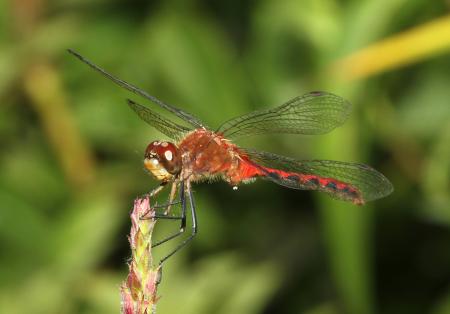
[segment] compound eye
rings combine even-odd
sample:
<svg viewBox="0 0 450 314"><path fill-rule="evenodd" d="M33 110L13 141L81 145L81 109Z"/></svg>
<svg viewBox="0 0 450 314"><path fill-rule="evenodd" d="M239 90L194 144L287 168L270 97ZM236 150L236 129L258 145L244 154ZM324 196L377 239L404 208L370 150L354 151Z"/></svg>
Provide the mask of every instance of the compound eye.
<svg viewBox="0 0 450 314"><path fill-rule="evenodd" d="M150 143L147 147L145 154L145 158L156 158L167 171L172 174L177 174L180 170L180 159L178 155L178 149L173 143L162 141L155 141Z"/></svg>
<svg viewBox="0 0 450 314"><path fill-rule="evenodd" d="M145 158L157 158L158 156L158 146L162 143L159 141L153 141L155 142L151 142L147 147L145 153Z"/></svg>
<svg viewBox="0 0 450 314"><path fill-rule="evenodd" d="M178 173L180 170L180 160L177 147L173 144L168 142L162 142L160 146L159 156L162 163L169 173L174 174Z"/></svg>

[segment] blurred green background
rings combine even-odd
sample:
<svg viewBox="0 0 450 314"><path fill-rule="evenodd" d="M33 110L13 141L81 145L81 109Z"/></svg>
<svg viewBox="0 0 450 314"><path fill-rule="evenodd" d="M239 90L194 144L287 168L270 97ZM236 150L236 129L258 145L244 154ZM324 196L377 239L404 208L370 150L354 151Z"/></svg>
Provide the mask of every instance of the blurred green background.
<svg viewBox="0 0 450 314"><path fill-rule="evenodd" d="M166 138L143 122L125 104L127 97L156 108L152 104L119 88L66 53L67 48L74 49L111 72L158 97L196 115L214 128L229 118L257 109L270 107L312 90L327 90L349 99L355 107L346 125L325 136L274 135L251 138L238 144L299 158L333 159L368 163L383 173L393 182L396 191L387 198L359 207L330 199L315 192L289 190L262 180L234 191L224 182L195 186L199 220L199 235L191 245L166 263L157 313L305 313L309 314L450 313L450 30L449 1L404 0L196 1L17 0L0 2L0 313L119 313L119 285L127 273L129 214L134 199L158 184L144 172L142 162L144 150L149 141ZM178 228L174 222L158 222L158 238ZM163 254L172 243L154 253Z"/></svg>

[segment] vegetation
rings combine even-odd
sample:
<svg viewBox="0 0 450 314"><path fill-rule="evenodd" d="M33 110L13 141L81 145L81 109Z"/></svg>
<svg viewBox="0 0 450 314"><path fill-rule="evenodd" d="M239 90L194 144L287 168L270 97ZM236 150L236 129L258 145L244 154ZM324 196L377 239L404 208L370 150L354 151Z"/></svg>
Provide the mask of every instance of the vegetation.
<svg viewBox="0 0 450 314"><path fill-rule="evenodd" d="M253 110L273 106L312 90L325 90L345 97L355 105L351 118L344 126L325 136L263 136L246 139L239 144L298 158L332 159L367 163L387 175L396 189L391 196L361 207L333 200L314 192L291 190L262 181L242 186L235 192L224 182L194 186L200 224L198 237L185 249L167 261L159 290L158 313L294 313L323 314L422 313L441 314L450 312L450 57L449 1L399 0L337 1L333 0L239 1L107 1L103 0L21 1L0 1L0 240L0 310L5 313L117 313L120 309L120 283L127 277L129 214L134 200L158 184L143 171L142 156L149 141L166 138L140 120L126 105L126 97L156 107L106 80L65 52L70 47L123 79L174 105L193 113L215 128L227 119ZM177 229L176 222L158 222L154 237L161 238ZM154 251L159 257L176 245L176 241Z"/></svg>

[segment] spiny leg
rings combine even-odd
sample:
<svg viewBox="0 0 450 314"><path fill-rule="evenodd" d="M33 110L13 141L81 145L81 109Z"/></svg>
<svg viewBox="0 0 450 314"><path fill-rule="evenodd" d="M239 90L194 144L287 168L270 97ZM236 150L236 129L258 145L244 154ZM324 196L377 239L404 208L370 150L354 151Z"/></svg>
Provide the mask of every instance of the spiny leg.
<svg viewBox="0 0 450 314"><path fill-rule="evenodd" d="M192 192L190 181L188 179L187 184L187 193L189 200L191 210L192 226L192 231L188 238L184 240L172 251L160 260L160 265L164 263L165 261L176 253L191 241L196 235L198 231L197 220L194 198ZM186 206L185 202L185 198L183 196L183 202L184 212ZM182 231L180 228L180 231L178 235L184 232L184 227Z"/></svg>
<svg viewBox="0 0 450 314"><path fill-rule="evenodd" d="M170 216L165 212L163 213L154 213L153 215L149 215L141 217L142 220L151 219L158 219L175 220L179 220L183 218L183 216ZM178 200L173 202L160 205L156 205L151 208L153 209L166 208L169 206L180 204L181 204L181 200Z"/></svg>
<svg viewBox="0 0 450 314"><path fill-rule="evenodd" d="M174 200L176 193L178 183L178 179L176 179L172 184L170 193L169 198L167 209L165 210L164 214L167 215L169 214L171 209L171 205L173 205Z"/></svg>
<svg viewBox="0 0 450 314"><path fill-rule="evenodd" d="M181 200L175 200L177 201L173 201L169 203L167 203L160 205L156 205L152 207L153 209L166 208L168 207L166 206L172 205L176 205L181 203Z"/></svg>
<svg viewBox="0 0 450 314"><path fill-rule="evenodd" d="M161 182L158 186L149 192L144 194L139 197L142 198L149 198L150 200L155 196L161 192L165 186L166 186L167 182ZM153 217L147 218L146 217L150 211L151 213L151 208L150 208L139 218L142 219L149 219ZM131 214L131 211L130 212Z"/></svg>
<svg viewBox="0 0 450 314"><path fill-rule="evenodd" d="M153 190L149 192L144 194L141 198L149 198L150 200L155 196L161 192L165 186L166 186L167 182L161 182L161 184L157 187L153 189ZM141 219L146 219L145 217L147 216L150 211L151 213L151 208L149 208L149 210L144 213L140 218Z"/></svg>
<svg viewBox="0 0 450 314"><path fill-rule="evenodd" d="M150 208L153 210L160 208L164 208L166 209L163 214L157 213L152 214L154 215L150 215L148 214L152 211L150 210L143 215L142 215L141 219L145 220L146 219L161 219L178 220L183 218L180 216L170 216L168 215L170 211L172 205L176 205L181 203L181 200L174 201L175 196L176 194L177 186L179 182L177 179L172 182L171 191L169 195L169 198L167 203L160 205L155 205ZM153 196L160 192L162 190L161 186L149 193L146 195L150 195L152 194ZM166 182L161 184L163 187L167 184ZM153 193L153 191L157 191L157 193Z"/></svg>
<svg viewBox="0 0 450 314"><path fill-rule="evenodd" d="M179 216L169 216L169 215L172 205L176 205L181 203L181 199L177 201L174 201L177 189L177 185L179 184L179 180L175 179L172 183L171 190L169 196L168 202L164 204L160 205L157 205L153 206L153 209L162 208L166 208L166 209L163 214L159 214L157 213L151 217L149 218L170 219L180 219L183 217Z"/></svg>
<svg viewBox="0 0 450 314"><path fill-rule="evenodd" d="M181 216L177 218L180 219L180 226L179 231L167 237L162 240L156 242L156 243L152 244L152 248L160 245L168 241L177 237L183 233L184 233L186 226L186 201L185 197L186 193L185 188L184 181L180 181L180 200L182 209ZM166 218L171 216L162 216Z"/></svg>
<svg viewBox="0 0 450 314"><path fill-rule="evenodd" d="M153 189L153 190L146 194L144 194L150 198L150 199L155 196L162 191L162 190L167 184L167 182L161 182L161 184L157 187Z"/></svg>

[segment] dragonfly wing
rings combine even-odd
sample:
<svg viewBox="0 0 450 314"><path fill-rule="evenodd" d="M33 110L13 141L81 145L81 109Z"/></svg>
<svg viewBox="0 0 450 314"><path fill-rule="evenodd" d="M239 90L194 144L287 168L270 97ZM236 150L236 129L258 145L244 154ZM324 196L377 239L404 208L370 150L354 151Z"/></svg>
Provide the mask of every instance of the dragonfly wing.
<svg viewBox="0 0 450 314"><path fill-rule="evenodd" d="M299 189L318 190L325 192L336 198L353 202L357 204L361 204L387 196L393 191L393 186L385 176L369 166L363 164L326 160L297 160L269 153L250 150L245 150L245 153L252 162L256 163L266 178L278 184L291 188Z"/></svg>
<svg viewBox="0 0 450 314"><path fill-rule="evenodd" d="M152 110L129 99L127 99L128 105L137 113L140 118L155 128L162 133L171 138L176 140L180 140L183 136L192 130L184 126L175 123L169 120L164 118L157 113Z"/></svg>
<svg viewBox="0 0 450 314"><path fill-rule="evenodd" d="M217 131L225 137L232 138L259 134L278 133L303 134L311 135L327 133L338 126L342 125L348 117L351 110L351 104L342 98L333 94L324 92L312 92L305 95L297 97L276 108L257 111L232 119L224 123Z"/></svg>
<svg viewBox="0 0 450 314"><path fill-rule="evenodd" d="M162 101L139 88L118 78L107 72L107 71L93 63L76 52L70 49L67 51L89 66L104 76L112 81L116 84L136 94L149 100L158 105L162 108L174 114L186 122L190 124L196 128L201 128L205 127L200 119L189 113L183 111L169 104Z"/></svg>

